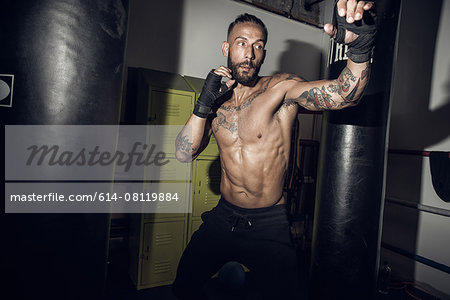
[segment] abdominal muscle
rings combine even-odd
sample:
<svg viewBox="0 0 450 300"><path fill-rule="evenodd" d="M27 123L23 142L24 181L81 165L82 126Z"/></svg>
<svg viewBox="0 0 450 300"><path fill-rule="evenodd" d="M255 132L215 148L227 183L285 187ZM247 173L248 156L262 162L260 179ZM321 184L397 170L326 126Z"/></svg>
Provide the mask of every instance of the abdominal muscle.
<svg viewBox="0 0 450 300"><path fill-rule="evenodd" d="M271 206L277 204L281 204L285 202L282 194L287 164L288 153L280 141L270 144L266 143L260 143L252 145L234 145L220 151L222 171L221 183L220 187L222 195L226 200L237 206L248 208L255 208Z"/></svg>

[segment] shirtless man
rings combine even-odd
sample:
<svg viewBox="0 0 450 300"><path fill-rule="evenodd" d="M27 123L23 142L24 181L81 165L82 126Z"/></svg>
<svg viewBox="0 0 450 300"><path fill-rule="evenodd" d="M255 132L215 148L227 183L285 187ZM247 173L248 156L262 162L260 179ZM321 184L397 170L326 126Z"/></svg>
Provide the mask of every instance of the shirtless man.
<svg viewBox="0 0 450 300"><path fill-rule="evenodd" d="M202 215L203 224L193 236L180 261L176 279L173 286L175 294L181 299L206 299L202 289L205 282L227 261L237 261L247 266L256 277L263 299L296 299L298 284L296 254L290 237L283 188L289 161L291 129L296 118L299 105L309 110L335 110L356 105L362 95L369 78L369 60L373 42L373 36L364 35L361 42L358 35L343 28L338 29L328 23L323 29L330 35L346 43L355 42L349 46L347 67L343 70L338 79L307 82L299 76L288 74L260 77L258 73L266 55L267 30L262 21L251 15L245 14L238 17L229 27L227 39L222 45L222 53L228 60L228 67L220 66L208 74L200 97L191 116L176 140L176 155L178 160L187 162L195 159L208 144L210 136L214 134L218 145L222 170L220 188L222 198L214 209ZM360 20L364 12L372 7L373 3L353 0L340 0L337 4L338 14L349 23ZM221 84L222 76L229 79L225 84Z"/></svg>

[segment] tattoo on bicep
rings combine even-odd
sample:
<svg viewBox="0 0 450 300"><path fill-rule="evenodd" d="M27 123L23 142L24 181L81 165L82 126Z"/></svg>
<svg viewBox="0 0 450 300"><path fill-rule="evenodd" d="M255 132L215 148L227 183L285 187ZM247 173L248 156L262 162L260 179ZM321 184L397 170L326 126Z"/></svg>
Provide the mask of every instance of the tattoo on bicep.
<svg viewBox="0 0 450 300"><path fill-rule="evenodd" d="M315 87L309 90L304 92L299 96L298 100L302 100L305 99L306 101L305 105L311 107L315 106L314 107L319 110L326 109L330 109L334 107L336 107L336 102L332 99L332 95L330 95L324 85L322 88Z"/></svg>
<svg viewBox="0 0 450 300"><path fill-rule="evenodd" d="M185 136L178 136L176 140L176 149L186 154L188 154L190 155L195 149L192 148L193 143L190 141L187 135L183 135Z"/></svg>
<svg viewBox="0 0 450 300"><path fill-rule="evenodd" d="M226 119L226 117L223 113L219 112L217 112L217 117L213 120L212 124L212 128L214 133L217 133L220 128L221 127L225 128L233 134L237 132L237 123L228 122Z"/></svg>

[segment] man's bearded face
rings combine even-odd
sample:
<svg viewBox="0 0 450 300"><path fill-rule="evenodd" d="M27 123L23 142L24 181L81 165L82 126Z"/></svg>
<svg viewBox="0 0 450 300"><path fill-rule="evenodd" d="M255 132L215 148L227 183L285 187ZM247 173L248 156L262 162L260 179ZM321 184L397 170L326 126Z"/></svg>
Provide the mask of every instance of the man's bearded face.
<svg viewBox="0 0 450 300"><path fill-rule="evenodd" d="M237 63L233 62L231 58L231 49L228 58L228 68L232 69L232 74L233 78L239 83L245 86L248 86L254 83L256 78L257 78L262 64L261 60L257 65L251 60L247 60L243 62ZM240 68L243 67L244 69Z"/></svg>

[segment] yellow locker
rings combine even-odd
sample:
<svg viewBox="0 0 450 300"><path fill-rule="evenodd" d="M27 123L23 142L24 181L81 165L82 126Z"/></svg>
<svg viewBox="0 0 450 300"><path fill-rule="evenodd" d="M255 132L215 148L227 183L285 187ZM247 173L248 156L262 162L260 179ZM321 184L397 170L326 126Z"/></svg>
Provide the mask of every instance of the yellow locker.
<svg viewBox="0 0 450 300"><path fill-rule="evenodd" d="M189 223L188 242L194 231L198 229L202 222L201 217L202 213L210 210L216 206L220 198L220 186L221 170L219 158L213 159L203 159L196 159L193 165L194 171L194 175L192 209L192 214L189 214Z"/></svg>
<svg viewBox="0 0 450 300"><path fill-rule="evenodd" d="M180 258L184 247L185 234L186 230L186 220L179 221L151 222L144 224L144 236L142 246L141 264L140 288L148 288L163 285L171 284L175 278L178 264Z"/></svg>
<svg viewBox="0 0 450 300"><path fill-rule="evenodd" d="M203 221L202 220L200 217L193 217L189 219L189 225L187 237L187 244L190 240L190 239L195 231L198 230Z"/></svg>
<svg viewBox="0 0 450 300"><path fill-rule="evenodd" d="M192 213L192 217L200 217L203 212L210 210L217 205L220 198L220 190L221 168L219 159L211 160L201 159L197 159L195 165L196 170L195 170L194 193Z"/></svg>
<svg viewBox="0 0 450 300"><path fill-rule="evenodd" d="M194 98L194 93L186 91L171 89L161 89L150 86L149 96L148 125L184 125L191 114Z"/></svg>
<svg viewBox="0 0 450 300"><path fill-rule="evenodd" d="M146 196L152 200L153 194L157 193L159 198L159 193L165 194L169 193L169 197L173 198L173 201L149 201L143 203L150 205L152 210L155 210L154 213L144 213L144 218L146 221L178 217L186 217L186 214L191 211L192 203L192 169L191 164L182 163L177 161L173 156L168 158L169 163L153 170L150 168L146 168L145 173L145 178L159 178L159 181L147 181L143 183L143 191Z"/></svg>
<svg viewBox="0 0 450 300"><path fill-rule="evenodd" d="M202 224L201 214L217 205L220 195L219 189L221 172L217 143L212 136L209 145L191 165L186 164L177 166L171 164L154 170L148 169L144 177L154 179L155 174L159 182L147 181L143 182L143 192L152 192L159 191L158 186L175 181L185 185L181 187L189 197L189 201L184 202L193 213L148 213L131 215L130 254L130 275L138 290L162 285L171 284L175 277L178 263L187 241L191 235ZM184 125L190 116L193 110L194 103L200 94L204 79L187 77L154 70L140 69L140 80L138 114L145 114L144 121L141 122L142 118L138 118L142 124L155 125ZM170 160L174 160L175 139L178 132L169 132L158 141ZM180 173L190 175L193 180L171 180L179 177ZM161 209L168 207L174 203L161 203ZM147 138L150 142L154 135L149 132Z"/></svg>
<svg viewBox="0 0 450 300"><path fill-rule="evenodd" d="M146 124L153 125L184 125L192 112L196 94L181 75L161 71L139 68L139 74L140 74L138 95L137 114L146 112L147 121Z"/></svg>
<svg viewBox="0 0 450 300"><path fill-rule="evenodd" d="M172 202L148 203L155 207L157 213L130 214L130 276L137 289L149 288L172 283L175 278L178 263L186 243L188 228L188 210L192 207L191 198L192 192L191 165L177 162L174 156L175 148L175 138L179 131L173 131L172 126L158 126L157 133L153 132L155 126L151 126L147 133L147 141L149 145L153 144L156 135L156 145L161 147L159 151L163 151L170 163L157 168L148 167L144 172L144 181L141 189L145 198L147 193L180 193L179 197L183 199L183 208L186 213L166 213L168 209L178 203ZM185 124L192 112L195 99L195 93L187 83L182 76L165 72L145 69L139 69L138 103L136 105L137 123L151 125L178 125L179 130ZM166 186L173 184L173 188Z"/></svg>

